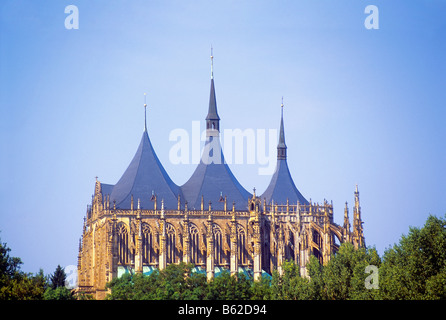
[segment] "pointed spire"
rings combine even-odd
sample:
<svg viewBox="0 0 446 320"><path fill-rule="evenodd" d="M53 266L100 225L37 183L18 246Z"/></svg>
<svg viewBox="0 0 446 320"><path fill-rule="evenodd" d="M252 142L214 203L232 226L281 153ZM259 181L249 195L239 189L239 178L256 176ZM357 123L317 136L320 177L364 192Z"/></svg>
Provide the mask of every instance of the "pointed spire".
<svg viewBox="0 0 446 320"><path fill-rule="evenodd" d="M147 104L146 103L146 93L144 93L144 114L145 118L144 123L144 132L147 132L147 128L146 115Z"/></svg>
<svg viewBox="0 0 446 320"><path fill-rule="evenodd" d="M217 134L219 131L219 121L220 119L218 115L215 91L214 83L213 68L213 49L211 46L211 86L210 91L209 106L208 113L206 118L206 122L207 136L213 136L215 132L208 131L211 130L217 130Z"/></svg>
<svg viewBox="0 0 446 320"><path fill-rule="evenodd" d="M347 234L348 233L350 232L349 212L348 211L348 204L349 203L345 202L344 217L344 224L343 226Z"/></svg>
<svg viewBox="0 0 446 320"><path fill-rule="evenodd" d="M287 156L286 151L287 147L285 143L284 125L283 122L283 98L282 96L281 113L280 131L279 134L279 142L277 148L278 152L277 155L277 159L280 160L286 160Z"/></svg>
<svg viewBox="0 0 446 320"><path fill-rule="evenodd" d="M353 242L356 248L359 247L365 247L365 242L362 223L363 224L361 216L361 210L359 196L358 186L356 184L355 193L355 202L353 218Z"/></svg>
<svg viewBox="0 0 446 320"><path fill-rule="evenodd" d="M266 202L269 203L273 198L282 205L286 203L287 200L294 203L298 201L302 204L306 205L308 202L299 191L294 183L289 170L287 162L287 147L285 143L285 138L283 120L283 99L282 97L281 112L281 116L279 140L277 147L277 162L275 171L267 188L260 198L266 198Z"/></svg>
<svg viewBox="0 0 446 320"><path fill-rule="evenodd" d="M356 211L359 215L360 213L360 203L359 196L358 185L356 184L354 195L355 197L355 213Z"/></svg>

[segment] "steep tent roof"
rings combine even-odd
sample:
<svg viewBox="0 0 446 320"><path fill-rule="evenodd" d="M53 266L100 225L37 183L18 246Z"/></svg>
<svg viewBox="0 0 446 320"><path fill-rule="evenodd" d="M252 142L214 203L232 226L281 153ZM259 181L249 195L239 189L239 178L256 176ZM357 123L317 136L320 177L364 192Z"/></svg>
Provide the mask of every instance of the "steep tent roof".
<svg viewBox="0 0 446 320"><path fill-rule="evenodd" d="M286 148L283 121L283 102L282 105L282 110L280 128L279 141L277 149L277 161L276 168L269 185L265 191L261 196L262 200L264 197L269 204L272 200L280 204L286 204L287 200L291 203L295 204L298 200L300 204L308 204L308 202L299 191L296 187L291 176L287 163Z"/></svg>
<svg viewBox="0 0 446 320"><path fill-rule="evenodd" d="M265 198L267 203L271 203L272 199L276 203L282 204L286 204L288 198L290 204L296 204L298 200L300 204L308 204L308 202L299 191L296 187L291 176L286 160L277 160L276 170L273 175L269 185L265 191L261 196L262 199Z"/></svg>
<svg viewBox="0 0 446 320"><path fill-rule="evenodd" d="M116 201L116 208L129 209L131 206L131 200L132 194L134 199L134 207L136 210L138 198L140 199L141 209L154 209L154 202L152 198L152 193L156 196L159 208L163 198L165 209L176 209L178 201L178 194L181 194L181 190L170 178L160 162L151 144L147 131L144 130L139 146L133 159L124 173L113 189L110 196L111 202Z"/></svg>
<svg viewBox="0 0 446 320"><path fill-rule="evenodd" d="M234 176L226 163L225 164L223 153L220 151L220 161L216 160L218 157L213 158L213 151L221 149L218 137L210 137L206 144L213 147L208 149L205 146L202 158L191 178L181 187L183 194L188 203L189 208L201 209L201 197L203 196L204 209L207 210L209 205L209 201L211 201L213 210L224 210L224 201L225 195L227 200L227 209L231 211L233 202L235 202L235 210L246 210L248 198L252 195L243 188Z"/></svg>

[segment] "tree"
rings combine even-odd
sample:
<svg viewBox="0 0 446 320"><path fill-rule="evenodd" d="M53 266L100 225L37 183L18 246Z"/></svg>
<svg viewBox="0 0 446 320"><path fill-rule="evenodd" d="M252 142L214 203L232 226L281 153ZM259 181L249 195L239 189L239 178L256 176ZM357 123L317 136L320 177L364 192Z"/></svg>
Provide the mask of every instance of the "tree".
<svg viewBox="0 0 446 320"><path fill-rule="evenodd" d="M270 300L272 299L271 292L271 277L263 275L262 276L260 280L261 281L256 281L252 283L251 288L251 299L254 300Z"/></svg>
<svg viewBox="0 0 446 320"><path fill-rule="evenodd" d="M311 255L309 261L306 266L308 271L308 275L310 279L309 285L309 289L311 294L311 299L318 300L322 299L324 291L323 272L323 268L320 264L318 259L313 255Z"/></svg>
<svg viewBox="0 0 446 320"><path fill-rule="evenodd" d="M76 300L72 293L68 288L59 286L60 287L54 288L56 289L50 288L52 287L48 288L47 289L43 295L44 300Z"/></svg>
<svg viewBox="0 0 446 320"><path fill-rule="evenodd" d="M43 274L43 270L41 270L36 274L29 273L27 274L20 271L20 266L22 263L21 259L17 257L12 257L8 254L11 250L6 243L0 243L0 300L37 300L42 298L47 285L46 277Z"/></svg>
<svg viewBox="0 0 446 320"><path fill-rule="evenodd" d="M343 300L350 299L370 299L375 297L376 291L367 288L365 284L365 280L368 275L365 271L367 266L373 265L378 268L380 264L380 260L375 248L361 248L355 249L353 245L349 243L343 243L335 254L331 258L323 269L323 277L324 289L322 295L323 299L331 299Z"/></svg>
<svg viewBox="0 0 446 320"><path fill-rule="evenodd" d="M382 265L379 271L380 281L380 290L381 298L386 299L446 299L446 214L444 219L430 215L422 228L411 227L407 236L403 235L398 243L385 251Z"/></svg>
<svg viewBox="0 0 446 320"><path fill-rule="evenodd" d="M310 282L308 278L301 277L299 267L298 265L291 261L284 261L282 265L283 272L281 276L276 269L275 272L274 270L271 282L271 298L277 300L305 300L312 299L312 293L310 289Z"/></svg>
<svg viewBox="0 0 446 320"><path fill-rule="evenodd" d="M193 300L204 299L206 293L206 275L192 272L193 264L186 264L182 262L178 264L170 264L163 270L155 270L150 275L136 274L126 274L116 279L107 284L107 288L111 288L111 294L107 295L106 299L113 300L159 300L184 299Z"/></svg>
<svg viewBox="0 0 446 320"><path fill-rule="evenodd" d="M59 265L58 265L53 275L52 274L50 278L51 282L51 288L54 289L58 288L59 287L65 287L66 277L66 275L64 269Z"/></svg>
<svg viewBox="0 0 446 320"><path fill-rule="evenodd" d="M11 250L6 243L2 243L0 238L0 298L6 299L5 292L5 288L11 280L18 276L20 272L20 266L22 263L21 259L17 257L12 257L8 254Z"/></svg>
<svg viewBox="0 0 446 320"><path fill-rule="evenodd" d="M221 274L213 278L208 284L206 299L211 300L245 300L250 299L251 295L251 290L252 278L247 276L242 273L238 273L233 275L232 276L228 270L224 270Z"/></svg>
<svg viewBox="0 0 446 320"><path fill-rule="evenodd" d="M46 300L74 300L75 298L70 290L66 286L66 274L63 268L59 265L58 265L53 275L50 276L50 285L45 291L43 297Z"/></svg>

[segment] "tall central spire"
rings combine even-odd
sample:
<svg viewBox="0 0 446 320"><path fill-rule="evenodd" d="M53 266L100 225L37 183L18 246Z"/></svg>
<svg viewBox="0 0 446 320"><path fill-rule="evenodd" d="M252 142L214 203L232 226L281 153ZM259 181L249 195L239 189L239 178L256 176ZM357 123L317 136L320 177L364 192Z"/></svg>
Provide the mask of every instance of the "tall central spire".
<svg viewBox="0 0 446 320"><path fill-rule="evenodd" d="M227 203L233 203L234 210L246 210L248 201L251 196L249 192L244 189L234 176L224 159L219 136L219 123L220 117L218 116L214 83L213 68L213 53L211 47L211 84L208 113L206 119L206 139L205 146L202 153L201 160L193 174L185 184L180 188L183 194L190 207L196 209L203 208L204 203L209 203L209 208L216 210L226 210Z"/></svg>
<svg viewBox="0 0 446 320"><path fill-rule="evenodd" d="M283 98L282 96L281 111L281 120L280 124L279 141L277 148L277 159L280 160L286 160L287 156L287 151L286 153L287 147L285 143L284 125L283 122Z"/></svg>
<svg viewBox="0 0 446 320"><path fill-rule="evenodd" d="M219 121L220 119L217 111L217 107L215 91L214 83L213 68L213 50L211 46L211 84L210 91L209 106L208 113L206 119L206 127L207 137L215 136L219 136Z"/></svg>

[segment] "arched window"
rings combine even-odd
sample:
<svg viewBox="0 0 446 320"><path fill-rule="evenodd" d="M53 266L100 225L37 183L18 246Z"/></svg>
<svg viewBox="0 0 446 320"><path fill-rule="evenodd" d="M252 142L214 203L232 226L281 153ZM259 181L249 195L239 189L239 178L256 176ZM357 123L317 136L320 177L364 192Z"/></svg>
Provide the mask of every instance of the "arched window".
<svg viewBox="0 0 446 320"><path fill-rule="evenodd" d="M125 224L122 223L118 225L117 230L117 239L118 259L118 263L123 265L129 263L129 249L128 242L129 238L128 233L128 229Z"/></svg>
<svg viewBox="0 0 446 320"><path fill-rule="evenodd" d="M247 256L246 237L246 233L244 227L239 224L237 224L237 238L238 258L239 264L243 265L247 264Z"/></svg>
<svg viewBox="0 0 446 320"><path fill-rule="evenodd" d="M294 238L294 234L292 231L288 231L288 236L286 248L286 259L293 261L295 261L295 256L294 243L295 245Z"/></svg>
<svg viewBox="0 0 446 320"><path fill-rule="evenodd" d="M221 229L218 225L214 223L213 226L213 230L214 250L214 263L217 265L221 265L225 263L227 259L223 249L223 233Z"/></svg>
<svg viewBox="0 0 446 320"><path fill-rule="evenodd" d="M153 246L153 240L154 240L153 236L154 236L149 225L147 223L143 223L142 226L142 247L143 263L149 264L151 263L155 263L156 258Z"/></svg>
<svg viewBox="0 0 446 320"><path fill-rule="evenodd" d="M321 235L315 230L313 230L312 234L313 238L313 242L315 243L317 247L313 247L313 255L318 259L321 264L323 264L323 257L321 252L323 251L323 244Z"/></svg>
<svg viewBox="0 0 446 320"><path fill-rule="evenodd" d="M191 262L195 264L196 265L201 263L200 240L199 234L199 230L195 224L191 223L190 228L190 254Z"/></svg>
<svg viewBox="0 0 446 320"><path fill-rule="evenodd" d="M175 229L172 224L168 223L166 223L166 243L167 263L175 263L177 262L176 241L176 234Z"/></svg>
<svg viewBox="0 0 446 320"><path fill-rule="evenodd" d="M333 252L334 253L336 253L338 250L342 242L342 240L341 242L342 237L339 237L337 233L333 232L332 233L332 240L333 248L332 246Z"/></svg>
<svg viewBox="0 0 446 320"><path fill-rule="evenodd" d="M322 250L322 238L319 233L315 230L313 230L313 241L319 248L319 250Z"/></svg>

